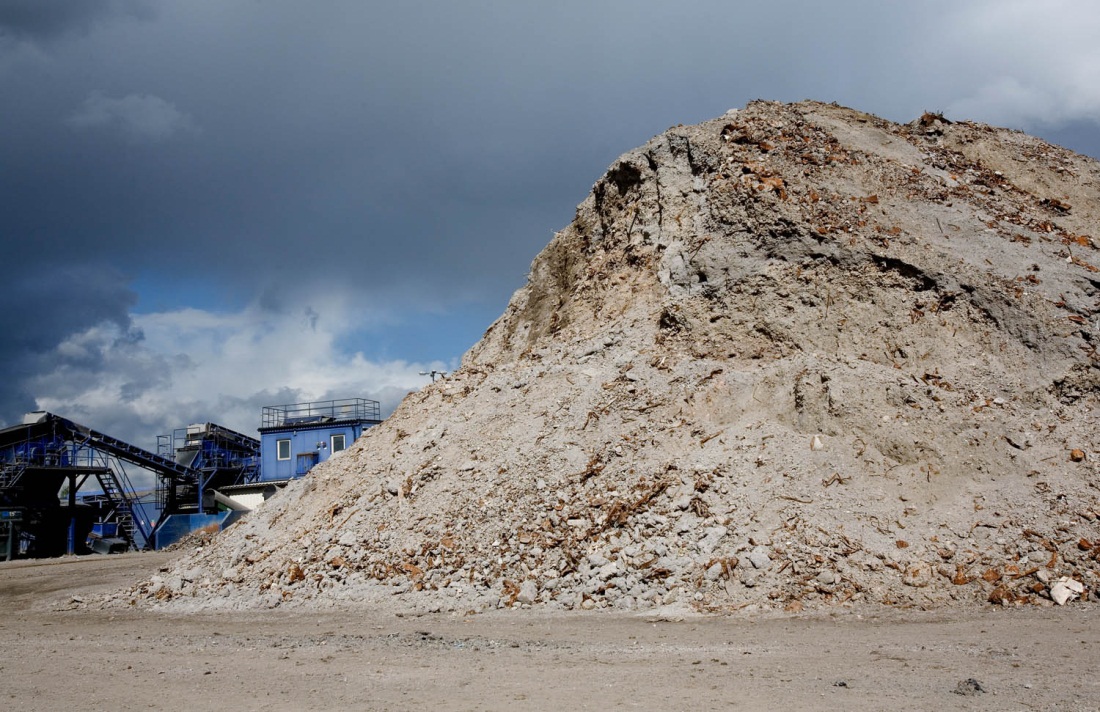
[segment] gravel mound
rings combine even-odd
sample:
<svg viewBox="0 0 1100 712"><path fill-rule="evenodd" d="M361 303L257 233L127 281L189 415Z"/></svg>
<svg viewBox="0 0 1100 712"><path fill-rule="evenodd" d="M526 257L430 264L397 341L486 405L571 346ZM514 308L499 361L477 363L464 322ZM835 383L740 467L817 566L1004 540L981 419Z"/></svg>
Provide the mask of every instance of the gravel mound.
<svg viewBox="0 0 1100 712"><path fill-rule="evenodd" d="M745 608L798 610L857 601L925 607L977 603L1054 605L1051 592L1068 590L1065 604L1096 598L1100 580L1098 397L1100 393L1100 242L1100 164L1022 133L927 114L904 126L836 105L756 103L696 126L676 126L617 160L533 264L528 282L451 376L407 397L395 414L347 450L160 575L109 601L188 609L381 604L410 612L534 606L720 612Z"/></svg>

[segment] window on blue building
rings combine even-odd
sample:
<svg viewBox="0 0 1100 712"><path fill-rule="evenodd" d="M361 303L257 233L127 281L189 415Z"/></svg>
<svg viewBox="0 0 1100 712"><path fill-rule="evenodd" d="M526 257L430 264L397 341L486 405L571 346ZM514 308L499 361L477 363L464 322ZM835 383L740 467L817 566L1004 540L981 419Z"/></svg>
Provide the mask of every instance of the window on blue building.
<svg viewBox="0 0 1100 712"><path fill-rule="evenodd" d="M281 439L277 441L277 460L283 461L284 460L291 460L291 439Z"/></svg>
<svg viewBox="0 0 1100 712"><path fill-rule="evenodd" d="M345 434L337 434L331 436L331 451L333 453L344 450L346 446L345 443Z"/></svg>

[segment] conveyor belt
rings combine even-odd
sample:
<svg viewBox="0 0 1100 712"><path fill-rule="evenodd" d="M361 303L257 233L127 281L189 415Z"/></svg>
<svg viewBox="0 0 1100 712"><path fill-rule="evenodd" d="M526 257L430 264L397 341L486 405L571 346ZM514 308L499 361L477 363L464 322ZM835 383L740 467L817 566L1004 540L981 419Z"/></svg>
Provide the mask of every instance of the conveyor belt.
<svg viewBox="0 0 1100 712"><path fill-rule="evenodd" d="M14 426L0 431L0 449L36 439L48 437L69 440L76 444L89 447L112 455L126 462L165 476L190 477L197 477L197 472L173 461L51 413L44 412L35 423Z"/></svg>

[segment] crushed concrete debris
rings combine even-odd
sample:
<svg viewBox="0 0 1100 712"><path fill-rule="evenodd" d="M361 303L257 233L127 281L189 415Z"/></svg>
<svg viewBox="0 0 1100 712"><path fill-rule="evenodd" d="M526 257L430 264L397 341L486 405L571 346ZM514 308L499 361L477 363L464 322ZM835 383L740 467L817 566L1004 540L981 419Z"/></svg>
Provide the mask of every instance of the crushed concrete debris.
<svg viewBox="0 0 1100 712"><path fill-rule="evenodd" d="M986 690L980 681L973 678L969 678L959 682L953 691L956 694L964 696L974 696L986 692Z"/></svg>
<svg viewBox="0 0 1100 712"><path fill-rule="evenodd" d="M929 114L905 126L835 105L755 103L710 122L673 128L618 159L531 267L530 278L456 372L409 396L389 420L368 432L340 459L322 465L163 574L109 598L107 605L154 605L176 609L385 604L406 612L475 611L498 607L675 611L675 615L762 609L794 611L859 602L927 608L955 604L1045 605L1096 599L1100 583L1098 433L1100 274L1100 164L1024 134Z"/></svg>

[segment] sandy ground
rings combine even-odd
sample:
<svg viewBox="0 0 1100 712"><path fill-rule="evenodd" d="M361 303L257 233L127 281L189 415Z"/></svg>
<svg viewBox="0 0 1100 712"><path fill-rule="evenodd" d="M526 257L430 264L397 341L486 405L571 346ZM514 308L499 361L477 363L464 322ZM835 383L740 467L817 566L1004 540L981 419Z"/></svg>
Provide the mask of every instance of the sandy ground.
<svg viewBox="0 0 1100 712"><path fill-rule="evenodd" d="M973 608L930 613L867 608L841 609L825 615L707 618L661 621L645 615L505 611L470 616L438 615L411 617L380 610L307 612L299 610L179 615L137 611L123 613L95 610L72 600L123 586L167 563L168 554L0 563L0 599L7 614L0 622L0 700L17 709L354 709L514 710L557 709L756 709L779 704L789 709L889 710L898 709L1094 710L1100 708L1100 609L1083 603L1063 608ZM965 696L955 694L958 683L973 677L986 692Z"/></svg>

